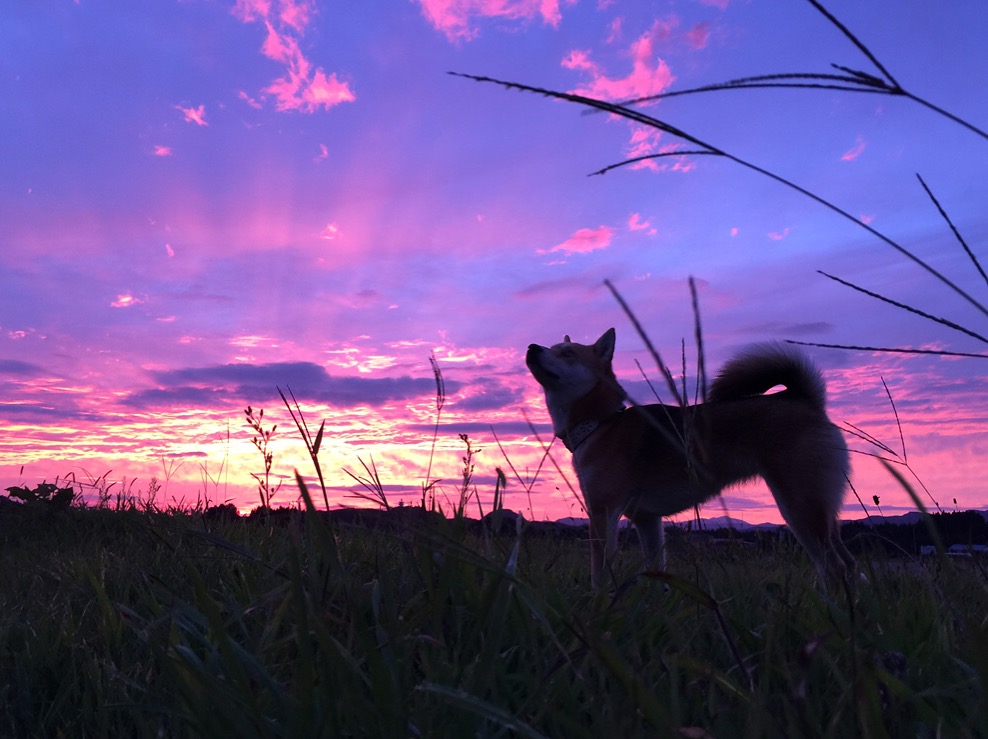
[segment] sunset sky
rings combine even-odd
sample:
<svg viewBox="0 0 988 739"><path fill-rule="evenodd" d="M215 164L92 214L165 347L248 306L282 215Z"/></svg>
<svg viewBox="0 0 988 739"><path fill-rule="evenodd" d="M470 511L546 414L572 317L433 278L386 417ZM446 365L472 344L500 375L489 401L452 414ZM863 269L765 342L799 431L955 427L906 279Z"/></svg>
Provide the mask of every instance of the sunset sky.
<svg viewBox="0 0 988 739"><path fill-rule="evenodd" d="M0 35L0 488L70 479L92 496L100 486L144 497L157 485L157 505L235 502L244 512L259 503L254 474L264 470L243 410L264 408L279 489L273 504L295 504L294 468L311 481L314 469L276 389L292 390L313 432L326 420L320 457L334 505L360 504L352 477L373 461L393 502L419 502L429 464L441 505L457 500L467 433L476 453L473 483L487 511L498 467L507 473L507 506L539 519L582 515L576 497L543 456L529 423L547 444L552 437L540 390L523 365L527 344L594 340L611 325L618 331L617 369L634 399L653 400L635 362L654 380L655 364L603 280L617 287L673 370L695 376L696 353L688 278L697 282L707 368L715 368L744 344L770 339L981 354L978 359L809 348L829 383L831 416L890 447L890 453L849 434L852 449L903 458L902 440L883 380L898 411L910 479L927 505L947 510L987 507L987 315L867 230L770 178L720 156L669 156L587 176L624 159L697 147L658 130L573 104L448 74L466 72L615 102L773 73L837 73L831 62L880 77L882 72L806 0L365 0L354 4L301 0L49 0L6 5ZM977 256L988 264L988 138L903 96L813 89L758 89L686 94L635 107L727 153L812 191L913 252L984 305L988 286L918 182L920 174ZM988 5L974 0L828 0L827 7L874 55L902 88L984 131L988 128ZM909 511L910 498L874 457L856 453L846 517ZM780 521L763 484L732 490L704 510L754 521ZM974 336L899 309L828 279L818 269L960 325ZM435 449L436 387L430 355L441 371L446 393ZM550 452L571 481L568 454L557 441Z"/></svg>

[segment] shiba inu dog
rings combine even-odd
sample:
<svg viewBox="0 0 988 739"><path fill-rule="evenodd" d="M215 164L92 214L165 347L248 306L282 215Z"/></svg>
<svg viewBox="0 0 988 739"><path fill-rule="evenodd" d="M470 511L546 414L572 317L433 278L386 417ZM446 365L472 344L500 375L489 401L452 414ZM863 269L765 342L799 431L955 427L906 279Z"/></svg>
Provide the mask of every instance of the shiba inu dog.
<svg viewBox="0 0 988 739"><path fill-rule="evenodd" d="M626 406L626 394L617 382L612 367L616 331L608 329L592 346L572 342L568 336L552 347L529 345L525 364L543 389L554 432L570 451L590 521L592 586L600 587L605 569L616 549L618 524L622 514L635 524L649 566L664 567L662 517L678 513L715 496L728 486L759 476L766 481L787 524L825 579L832 581L851 574L855 562L841 541L838 517L847 482L849 455L840 430L828 420L825 410L825 384L820 373L803 353L782 344L755 344L728 362L711 384L705 403L689 406L655 404ZM774 394L762 394L779 384L786 388Z"/></svg>

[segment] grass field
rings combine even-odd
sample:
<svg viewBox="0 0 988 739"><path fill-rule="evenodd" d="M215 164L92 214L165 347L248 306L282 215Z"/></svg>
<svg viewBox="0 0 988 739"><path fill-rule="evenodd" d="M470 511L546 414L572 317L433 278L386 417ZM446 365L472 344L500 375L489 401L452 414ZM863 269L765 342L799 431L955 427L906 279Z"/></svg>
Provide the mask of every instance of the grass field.
<svg viewBox="0 0 988 739"><path fill-rule="evenodd" d="M678 541L673 548L668 574L634 578L636 551L623 550L613 591L596 596L589 591L586 541L515 533L496 537L439 516L416 516L383 530L329 522L314 512L215 520L194 512L9 505L0 510L0 736L291 736L451 737L484 736L713 736L988 736L984 677L988 674L986 572L977 560L913 559L868 553L869 541L855 542L869 584L828 597L816 590L803 552L789 545L704 547Z"/></svg>

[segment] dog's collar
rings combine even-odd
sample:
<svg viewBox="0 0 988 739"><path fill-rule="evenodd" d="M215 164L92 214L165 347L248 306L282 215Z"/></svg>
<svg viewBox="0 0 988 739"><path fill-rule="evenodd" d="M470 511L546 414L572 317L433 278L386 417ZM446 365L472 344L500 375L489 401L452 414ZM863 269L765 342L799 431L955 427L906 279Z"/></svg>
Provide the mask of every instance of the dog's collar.
<svg viewBox="0 0 988 739"><path fill-rule="evenodd" d="M568 450L572 453L594 433L604 423L611 421L625 409L622 406L613 416L603 420L588 420L578 423L559 436Z"/></svg>
<svg viewBox="0 0 988 739"><path fill-rule="evenodd" d="M567 430L564 434L560 436L566 448L572 453L591 435L600 427L599 421L584 421L577 424L572 428Z"/></svg>

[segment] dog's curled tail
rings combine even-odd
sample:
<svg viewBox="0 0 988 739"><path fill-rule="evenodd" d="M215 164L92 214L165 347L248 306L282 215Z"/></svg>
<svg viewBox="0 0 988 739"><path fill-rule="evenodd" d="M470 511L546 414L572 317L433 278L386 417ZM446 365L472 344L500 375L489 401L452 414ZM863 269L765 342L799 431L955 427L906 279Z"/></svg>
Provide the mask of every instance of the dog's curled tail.
<svg viewBox="0 0 988 739"><path fill-rule="evenodd" d="M708 401L728 401L759 395L778 385L785 386L788 396L804 399L821 410L825 409L826 397L826 385L821 373L804 353L793 347L779 343L764 343L750 346L726 363L709 387Z"/></svg>

